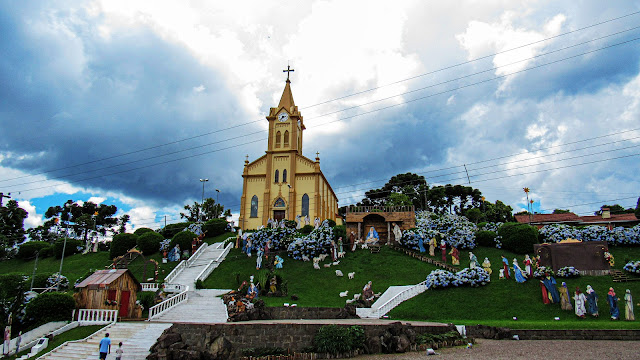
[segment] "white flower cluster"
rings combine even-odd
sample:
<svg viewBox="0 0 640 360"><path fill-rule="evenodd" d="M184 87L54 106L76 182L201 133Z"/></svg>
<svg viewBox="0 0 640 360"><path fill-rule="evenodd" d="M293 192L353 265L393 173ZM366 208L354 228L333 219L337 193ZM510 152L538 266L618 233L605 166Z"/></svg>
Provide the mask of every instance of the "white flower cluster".
<svg viewBox="0 0 640 360"><path fill-rule="evenodd" d="M533 276L536 278L544 278L547 273L551 275L554 275L553 269L548 267L542 266L540 266L534 271Z"/></svg>
<svg viewBox="0 0 640 360"><path fill-rule="evenodd" d="M308 235L300 238L296 238L287 248L288 255L294 259L301 260L304 255L310 259L319 255L329 253L331 243L334 239L333 230L328 224L328 222L324 221L321 226L314 230Z"/></svg>
<svg viewBox="0 0 640 360"><path fill-rule="evenodd" d="M476 267L477 268L466 268L454 273L440 269L432 271L426 278L426 283L427 289L433 289L446 288L452 286L456 287L461 286L468 286L477 287L486 285L490 281L490 277L484 269Z"/></svg>
<svg viewBox="0 0 640 360"><path fill-rule="evenodd" d="M574 267L570 266L566 266L561 268L556 272L557 277L569 278L578 277L580 276L580 272Z"/></svg>
<svg viewBox="0 0 640 360"><path fill-rule="evenodd" d="M623 268L624 270L628 272L640 275L640 261L629 261Z"/></svg>
<svg viewBox="0 0 640 360"><path fill-rule="evenodd" d="M416 213L416 229L418 233L424 239L429 239L436 234L441 234L448 246L454 246L459 249L471 249L475 248L475 234L477 231L477 226L465 217L454 214L437 214L426 211L420 211Z"/></svg>

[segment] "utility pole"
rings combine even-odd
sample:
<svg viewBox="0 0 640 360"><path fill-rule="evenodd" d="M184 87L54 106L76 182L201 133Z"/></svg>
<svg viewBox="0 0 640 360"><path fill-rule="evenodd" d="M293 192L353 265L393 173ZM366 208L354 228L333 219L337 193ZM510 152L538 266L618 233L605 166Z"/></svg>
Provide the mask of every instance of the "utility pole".
<svg viewBox="0 0 640 360"><path fill-rule="evenodd" d="M207 179L202 179L198 180L202 183L202 200L201 204L200 209L201 214L200 219L202 222L204 219L204 189L205 183L209 181L208 177Z"/></svg>
<svg viewBox="0 0 640 360"><path fill-rule="evenodd" d="M6 198L10 199L11 197L11 193L8 193L8 195L3 194L5 193L0 192L0 207L3 206L3 199Z"/></svg>
<svg viewBox="0 0 640 360"><path fill-rule="evenodd" d="M216 218L219 218L220 214L219 216L218 209L222 210L220 208L219 199L219 195L220 191L219 189L215 189L216 193L217 191L216 206Z"/></svg>

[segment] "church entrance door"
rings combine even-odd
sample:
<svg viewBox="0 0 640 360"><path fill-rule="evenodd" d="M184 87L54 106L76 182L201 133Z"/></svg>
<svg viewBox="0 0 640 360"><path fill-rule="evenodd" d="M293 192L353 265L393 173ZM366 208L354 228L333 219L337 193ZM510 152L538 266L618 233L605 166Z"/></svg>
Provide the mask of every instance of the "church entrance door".
<svg viewBox="0 0 640 360"><path fill-rule="evenodd" d="M280 221L285 218L285 210L274 210L274 216L273 216L276 221Z"/></svg>

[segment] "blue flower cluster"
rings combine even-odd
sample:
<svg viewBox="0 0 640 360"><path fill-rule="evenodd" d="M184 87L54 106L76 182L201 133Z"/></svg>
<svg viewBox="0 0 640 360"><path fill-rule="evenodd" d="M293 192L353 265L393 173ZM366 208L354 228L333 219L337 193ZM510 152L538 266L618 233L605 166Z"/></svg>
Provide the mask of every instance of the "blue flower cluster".
<svg viewBox="0 0 640 360"><path fill-rule="evenodd" d="M160 242L160 252L164 251L165 250L169 251L169 247L171 240L172 239L164 239L164 240Z"/></svg>
<svg viewBox="0 0 640 360"><path fill-rule="evenodd" d="M440 234L448 246L454 246L460 250L465 249L471 249L475 248L475 234L477 231L477 226L465 217L454 214L437 214L426 211L420 211L416 213L416 223L417 231L426 242L436 234Z"/></svg>
<svg viewBox="0 0 640 360"><path fill-rule="evenodd" d="M437 270L433 270L426 278L426 283L427 289L431 289L446 288L450 286L459 286L461 283L452 272L447 271L445 270L439 269Z"/></svg>
<svg viewBox="0 0 640 360"><path fill-rule="evenodd" d="M502 222L488 222L479 230L490 231L497 233L499 228L505 223Z"/></svg>
<svg viewBox="0 0 640 360"><path fill-rule="evenodd" d="M295 229L287 227L283 228L277 227L279 228L263 228L251 234L252 245L253 249L264 248L267 241L271 240L270 247L270 251L277 251L287 249L288 245L293 241L295 233Z"/></svg>
<svg viewBox="0 0 640 360"><path fill-rule="evenodd" d="M629 261L622 269L628 272L640 275L640 261Z"/></svg>
<svg viewBox="0 0 640 360"><path fill-rule="evenodd" d="M486 285L490 281L490 277L488 273L484 269L479 267L473 268L465 268L461 270L456 273L456 277L461 281L461 285L467 285L473 287L477 287Z"/></svg>
<svg viewBox="0 0 640 360"><path fill-rule="evenodd" d="M402 236L400 242L401 245L414 250L419 251L419 242L422 237L418 231L418 229L411 229L403 231ZM428 240L422 240L428 243ZM426 244L422 245L426 247Z"/></svg>
<svg viewBox="0 0 640 360"><path fill-rule="evenodd" d="M67 277L56 272L49 276L46 281L46 287L51 287L55 286L58 282L59 280L60 284L60 288L63 289L67 289L69 285L69 281Z"/></svg>
<svg viewBox="0 0 640 360"><path fill-rule="evenodd" d="M568 225L560 224L546 225L540 230L540 234L544 236L546 242L558 242L570 238L585 241L605 241L611 245L640 245L640 225L630 228L617 227L610 231L604 226L593 225L582 228L573 227Z"/></svg>
<svg viewBox="0 0 640 360"><path fill-rule="evenodd" d="M580 272L574 267L570 266L566 266L561 268L556 272L557 277L570 278L578 277L580 276Z"/></svg>
<svg viewBox="0 0 640 360"><path fill-rule="evenodd" d="M554 274L553 269L548 267L542 266L540 266L534 271L533 276L536 278L544 278L546 273L553 276Z"/></svg>
<svg viewBox="0 0 640 360"><path fill-rule="evenodd" d="M288 245L287 250L289 257L295 259L302 260L303 255L311 259L322 254L329 254L331 243L334 239L333 228L330 227L326 221L322 223L322 225L306 236L294 239L294 241Z"/></svg>

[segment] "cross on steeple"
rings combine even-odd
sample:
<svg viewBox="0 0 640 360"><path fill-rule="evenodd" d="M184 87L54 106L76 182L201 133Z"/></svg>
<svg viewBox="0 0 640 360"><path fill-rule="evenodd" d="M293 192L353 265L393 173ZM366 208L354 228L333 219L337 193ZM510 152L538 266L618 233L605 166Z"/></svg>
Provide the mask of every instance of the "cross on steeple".
<svg viewBox="0 0 640 360"><path fill-rule="evenodd" d="M295 71L294 69L290 69L290 66L288 65L286 70L283 70L283 72L287 72L287 82L289 82L289 78L290 72L294 72Z"/></svg>

